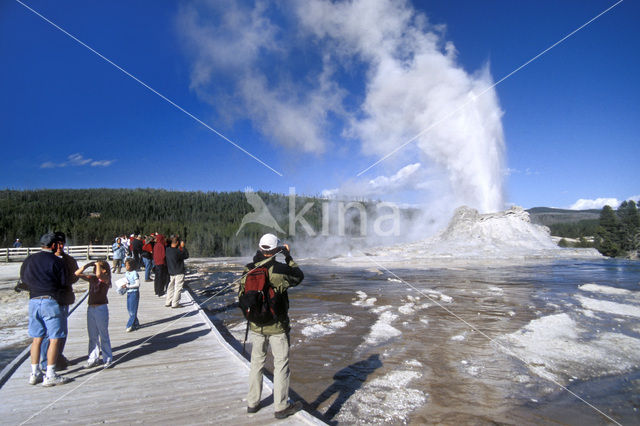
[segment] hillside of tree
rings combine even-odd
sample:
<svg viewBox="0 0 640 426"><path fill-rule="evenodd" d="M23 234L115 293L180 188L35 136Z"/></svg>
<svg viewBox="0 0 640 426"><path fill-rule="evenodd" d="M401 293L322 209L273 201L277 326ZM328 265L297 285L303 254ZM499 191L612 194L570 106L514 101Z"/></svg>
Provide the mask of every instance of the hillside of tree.
<svg viewBox="0 0 640 426"><path fill-rule="evenodd" d="M532 223L551 227L553 225L561 223L563 224L574 223L584 221L598 221L600 214L600 210L596 209L586 210L575 210L561 209L542 207L536 207L526 210L529 214Z"/></svg>
<svg viewBox="0 0 640 426"><path fill-rule="evenodd" d="M167 235L178 234L188 242L192 256L236 256L250 253L261 235L272 230L257 224L249 224L236 236L244 215L255 210L247 202L244 192L217 193L213 192L183 192L148 189L82 189L78 190L44 190L22 191L6 190L0 191L0 239L3 247L10 247L16 238L20 238L24 246L36 247L43 232L55 230L67 233L68 245L111 244L117 235L134 233L143 235L158 232ZM288 229L287 215L289 199L285 195L263 192L257 192L284 229ZM314 227L319 227L321 211L319 202L303 216ZM305 197L297 197L297 202L301 204L314 199Z"/></svg>
<svg viewBox="0 0 640 426"><path fill-rule="evenodd" d="M261 235L275 230L252 222L241 228L243 216L256 210L248 202L244 192L184 192L153 189L88 189L72 190L60 190L0 191L0 243L4 247L11 247L16 238L20 238L24 247L36 247L42 234L49 231L65 231L68 245L112 244L115 236L132 233L146 235L156 232L169 236L175 234L186 240L192 256L247 256L253 252ZM296 196L295 201L287 195L259 191L255 193L268 209L289 242L296 242L296 236L305 237L309 228L318 233L324 229L323 216L323 205L327 204L327 200L313 197ZM344 218L346 237L359 236L360 228L360 215L348 213ZM364 201L357 204L364 208L367 216L374 217L377 203ZM289 235L290 205L292 201L296 203L292 210L294 216L300 216L304 220L296 219L295 231ZM400 209L402 219L410 220L417 211L413 209Z"/></svg>

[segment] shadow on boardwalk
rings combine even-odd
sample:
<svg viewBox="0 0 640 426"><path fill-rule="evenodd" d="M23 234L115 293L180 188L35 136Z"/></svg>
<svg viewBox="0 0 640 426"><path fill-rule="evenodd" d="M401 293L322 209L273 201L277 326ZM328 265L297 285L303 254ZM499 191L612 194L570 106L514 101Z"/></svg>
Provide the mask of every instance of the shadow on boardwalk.
<svg viewBox="0 0 640 426"><path fill-rule="evenodd" d="M203 323L197 323L189 326L165 331L152 336L146 336L112 348L114 355L114 364L119 366L137 358L143 357L159 351L166 351L195 340L210 333L209 329L194 331L188 331L194 328L202 328ZM70 360L73 365L86 361L87 356ZM180 315L157 322L166 322L180 318ZM82 369L84 367L80 367L69 371L71 373ZM87 374L82 374L76 378L83 376ZM86 371L89 374L93 371ZM191 312L188 316L192 316Z"/></svg>
<svg viewBox="0 0 640 426"><path fill-rule="evenodd" d="M143 338L135 340L114 348L114 352L126 351L131 348L136 348L125 357L126 353L119 356L115 356L114 360L119 364L160 351L170 350L180 345L191 342L210 333L209 329L189 332L193 328L202 328L202 323L188 326L159 333L151 338ZM136 349L137 345L142 345Z"/></svg>
<svg viewBox="0 0 640 426"><path fill-rule="evenodd" d="M138 329L142 329L153 326L178 320L182 318L185 318L198 315L197 311L191 311L185 314L179 314L149 322L142 323Z"/></svg>

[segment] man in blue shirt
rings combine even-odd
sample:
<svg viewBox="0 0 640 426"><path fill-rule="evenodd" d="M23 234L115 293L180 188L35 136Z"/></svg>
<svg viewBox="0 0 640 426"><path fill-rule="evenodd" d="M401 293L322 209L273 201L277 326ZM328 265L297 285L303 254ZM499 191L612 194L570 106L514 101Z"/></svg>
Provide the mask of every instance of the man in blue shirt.
<svg viewBox="0 0 640 426"><path fill-rule="evenodd" d="M56 365L62 341L66 336L66 317L60 305L63 296L68 286L65 273L65 267L63 261L55 255L58 243L53 233L46 233L40 240L42 251L31 255L24 261L20 271L21 280L27 284L30 293L29 310L29 334L33 339L31 347L31 372L29 383L34 385L42 381L45 387L67 383L68 379L56 374ZM48 362L45 377L40 369L40 349L43 339L48 334L50 341L47 357Z"/></svg>

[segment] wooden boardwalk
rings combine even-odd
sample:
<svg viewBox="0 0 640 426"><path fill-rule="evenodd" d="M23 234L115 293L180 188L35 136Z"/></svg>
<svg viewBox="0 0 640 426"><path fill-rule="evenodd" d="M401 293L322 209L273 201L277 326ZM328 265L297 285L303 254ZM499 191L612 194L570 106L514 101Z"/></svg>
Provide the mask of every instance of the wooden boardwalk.
<svg viewBox="0 0 640 426"><path fill-rule="evenodd" d="M262 398L268 403L257 414L247 415L245 398L248 384L248 363L221 336L187 291L183 292L181 302L183 307L176 309L164 307L164 298L155 297L152 283L142 283L139 313L142 328L132 333L124 332L127 319L126 297L109 291L109 329L115 365L107 371L101 368L83 369L87 356L88 337L86 329L86 301L69 317L69 337L64 353L73 364L60 374L73 379L71 383L49 388L28 385L30 363L28 359L21 363L0 389L0 424L91 424L104 423L127 424L302 424L323 424L304 411L284 420L274 419L271 393L272 385L266 379Z"/></svg>

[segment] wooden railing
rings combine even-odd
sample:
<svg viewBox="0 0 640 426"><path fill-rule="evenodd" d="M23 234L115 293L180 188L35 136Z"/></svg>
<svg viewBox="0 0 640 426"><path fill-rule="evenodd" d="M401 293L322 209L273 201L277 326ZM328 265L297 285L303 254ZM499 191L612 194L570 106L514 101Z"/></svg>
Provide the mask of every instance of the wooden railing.
<svg viewBox="0 0 640 426"><path fill-rule="evenodd" d="M87 246L65 246L64 251L73 257L85 259L105 259L109 260L113 257L112 246L108 245L91 245ZM41 251L42 249L38 247L22 247L20 248L0 248L0 262L21 261L25 259L29 255Z"/></svg>

